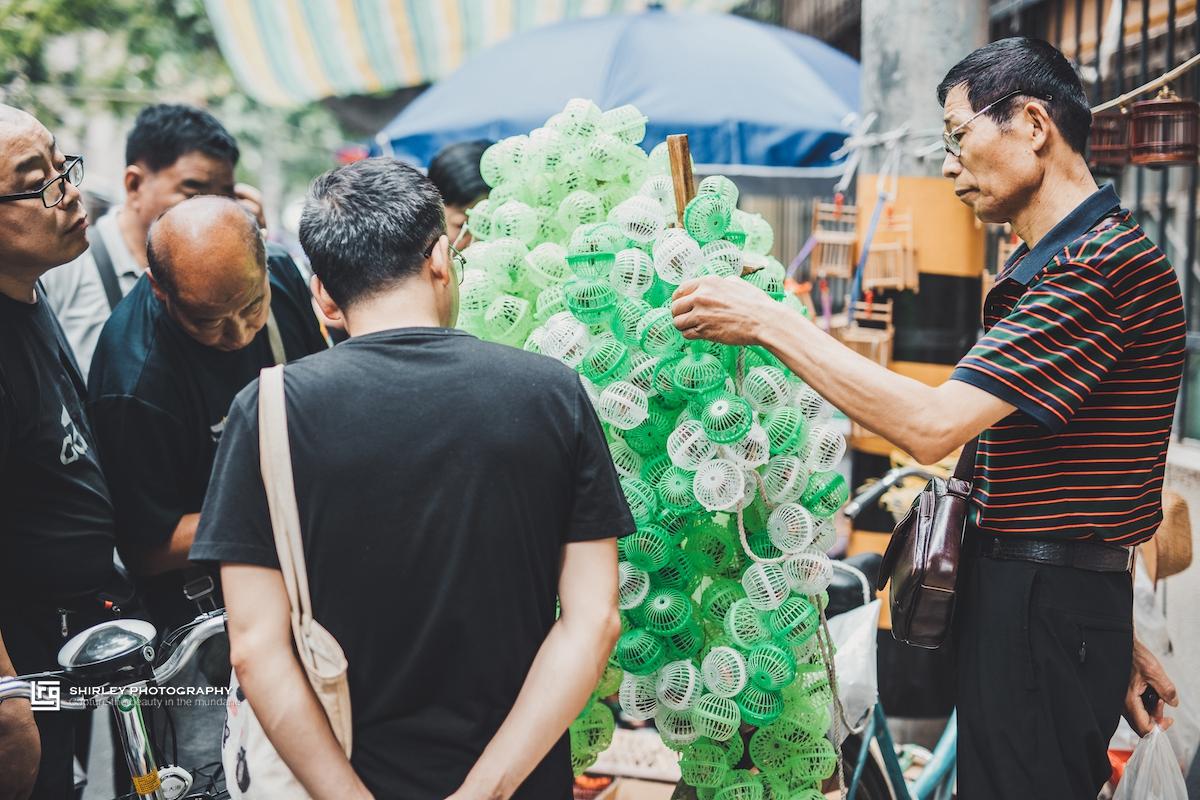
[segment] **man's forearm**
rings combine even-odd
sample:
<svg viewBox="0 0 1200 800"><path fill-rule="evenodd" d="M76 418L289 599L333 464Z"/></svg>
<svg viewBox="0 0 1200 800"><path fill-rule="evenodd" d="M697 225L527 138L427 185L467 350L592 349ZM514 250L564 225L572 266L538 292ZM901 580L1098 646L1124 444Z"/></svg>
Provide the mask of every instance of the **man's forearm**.
<svg viewBox="0 0 1200 800"><path fill-rule="evenodd" d="M614 613L613 618L595 624L570 626L560 619L553 627L538 652L514 706L455 796L473 800L507 800L546 755L581 710L598 682L619 629L619 620Z"/></svg>
<svg viewBox="0 0 1200 800"><path fill-rule="evenodd" d="M182 515L170 538L165 544L144 551L134 558L132 566L139 575L155 575L187 568L192 565L189 559L189 553L199 524L200 513Z"/></svg>
<svg viewBox="0 0 1200 800"><path fill-rule="evenodd" d="M29 796L37 776L40 757L40 737L28 700L9 699L0 704L0 800L23 800ZM0 677L13 677L16 673L8 655L2 639L0 639Z"/></svg>
<svg viewBox="0 0 1200 800"><path fill-rule="evenodd" d="M315 800L346 800L350 798L369 798L369 794L350 764L336 738L298 660L290 649L267 653L260 648L244 661L235 661L234 667L243 691L268 737L283 760Z"/></svg>

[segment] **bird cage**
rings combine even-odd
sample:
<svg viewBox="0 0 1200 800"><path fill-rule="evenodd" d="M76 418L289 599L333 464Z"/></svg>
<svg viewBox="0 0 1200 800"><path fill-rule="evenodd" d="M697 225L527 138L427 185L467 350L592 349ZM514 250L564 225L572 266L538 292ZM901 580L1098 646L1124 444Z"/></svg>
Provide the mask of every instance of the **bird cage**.
<svg viewBox="0 0 1200 800"><path fill-rule="evenodd" d="M1119 175L1130 159L1129 148L1129 115L1125 109L1121 108L1102 112L1094 115L1091 133L1089 139L1089 153L1088 164L1094 174L1112 176Z"/></svg>
<svg viewBox="0 0 1200 800"><path fill-rule="evenodd" d="M854 252L857 236L857 207L830 203L814 203L814 209L812 233L815 243L811 258L811 275L816 278L835 278L850 279L854 264Z"/></svg>
<svg viewBox="0 0 1200 800"><path fill-rule="evenodd" d="M889 208L881 221L868 251L862 282L863 291L890 289L903 290L910 289L919 291L919 277L916 266L912 216L910 212L896 212Z"/></svg>
<svg viewBox="0 0 1200 800"><path fill-rule="evenodd" d="M1155 167L1168 166L1174 164L1195 164L1200 153L1200 104L1193 100L1181 99L1168 87L1164 87L1154 99L1133 103L1131 112L1130 159L1133 164Z"/></svg>
<svg viewBox="0 0 1200 800"><path fill-rule="evenodd" d="M858 302L847 298L847 314L848 324L838 329L835 334L840 341L854 351L886 368L890 366L894 336L893 300L876 301L869 298ZM856 423L852 423L851 437L869 436L870 432Z"/></svg>

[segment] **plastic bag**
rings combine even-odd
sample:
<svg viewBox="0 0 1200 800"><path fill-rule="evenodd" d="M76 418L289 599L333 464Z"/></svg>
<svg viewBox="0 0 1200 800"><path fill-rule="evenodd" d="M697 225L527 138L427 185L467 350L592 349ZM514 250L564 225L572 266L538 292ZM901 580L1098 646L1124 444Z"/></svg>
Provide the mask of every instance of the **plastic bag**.
<svg viewBox="0 0 1200 800"><path fill-rule="evenodd" d="M856 729L873 709L877 701L877 661L876 648L880 601L875 600L868 604L830 618L828 623L831 637L836 647L835 663L839 693L848 723ZM833 726L843 738L849 733L844 726Z"/></svg>
<svg viewBox="0 0 1200 800"><path fill-rule="evenodd" d="M1125 771L1114 796L1114 800L1187 800L1186 785L1176 757L1164 732L1156 725L1138 744L1126 766Z"/></svg>

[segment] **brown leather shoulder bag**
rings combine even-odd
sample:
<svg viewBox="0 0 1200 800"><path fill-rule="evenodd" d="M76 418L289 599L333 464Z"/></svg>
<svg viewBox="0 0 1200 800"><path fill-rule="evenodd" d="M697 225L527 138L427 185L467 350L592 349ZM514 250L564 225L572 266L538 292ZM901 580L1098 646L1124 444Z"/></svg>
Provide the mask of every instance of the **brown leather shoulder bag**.
<svg viewBox="0 0 1200 800"><path fill-rule="evenodd" d="M965 446L952 476L947 479L934 477L918 495L907 514L895 527L881 564L877 585L880 591L891 581L890 605L893 635L898 640L917 647L936 649L945 641L951 629L965 526L967 520L978 439Z"/></svg>

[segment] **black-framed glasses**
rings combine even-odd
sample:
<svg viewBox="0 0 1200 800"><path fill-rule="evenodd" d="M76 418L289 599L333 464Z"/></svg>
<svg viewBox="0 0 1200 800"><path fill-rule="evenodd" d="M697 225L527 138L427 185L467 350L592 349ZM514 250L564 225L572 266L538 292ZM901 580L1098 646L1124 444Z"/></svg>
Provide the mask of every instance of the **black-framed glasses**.
<svg viewBox="0 0 1200 800"><path fill-rule="evenodd" d="M990 110L997 105L1019 95L1027 94L1048 103L1052 98L1050 95L1040 96L1019 89L1013 91L986 105L967 120L956 126L950 131L943 131L942 136L945 152L957 158L961 156L961 142L967 126L976 119Z"/></svg>
<svg viewBox="0 0 1200 800"><path fill-rule="evenodd" d="M448 244L448 248L451 259L453 269L455 270L458 284L462 285L465 274L465 258L459 250L452 244ZM430 258L439 241L444 234L440 234L427 248L424 253L425 258Z"/></svg>
<svg viewBox="0 0 1200 800"><path fill-rule="evenodd" d="M47 209L54 208L61 204L66 195L66 182L79 188L84 176L84 164L82 156L65 156L66 160L59 175L51 179L38 189L33 191L0 196L0 202L25 200L39 198Z"/></svg>

